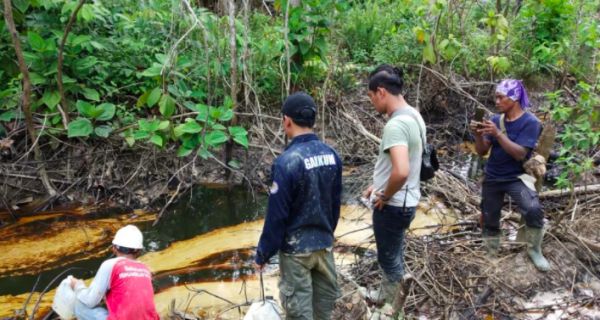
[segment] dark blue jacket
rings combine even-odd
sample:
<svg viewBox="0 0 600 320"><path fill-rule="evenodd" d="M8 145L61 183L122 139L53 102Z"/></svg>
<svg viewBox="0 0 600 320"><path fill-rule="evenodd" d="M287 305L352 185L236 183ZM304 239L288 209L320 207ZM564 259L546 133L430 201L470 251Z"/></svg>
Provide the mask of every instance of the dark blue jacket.
<svg viewBox="0 0 600 320"><path fill-rule="evenodd" d="M284 152L274 162L272 169L272 184L269 197L267 214L257 250L256 263L261 265L265 263L280 250L286 253L304 253L332 247L334 238L333 234L340 215L342 163L336 151L332 148L320 141L316 135L311 133L298 136L293 139Z"/></svg>

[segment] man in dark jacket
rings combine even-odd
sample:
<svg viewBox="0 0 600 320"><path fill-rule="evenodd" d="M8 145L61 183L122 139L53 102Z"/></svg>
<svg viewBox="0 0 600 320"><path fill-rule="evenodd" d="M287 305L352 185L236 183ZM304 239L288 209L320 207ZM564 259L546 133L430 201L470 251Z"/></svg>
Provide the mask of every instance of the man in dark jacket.
<svg viewBox="0 0 600 320"><path fill-rule="evenodd" d="M255 261L257 270L261 271L270 258L278 252L281 277L279 287L281 300L286 312L287 319L329 319L339 292L332 249L334 240L334 232L340 215L341 181L342 163L336 151L319 140L312 130L317 112L315 103L309 95L301 92L289 96L284 103L282 110L283 116L283 127L287 137L293 140L275 161L272 167L272 180L265 223L258 246Z"/></svg>

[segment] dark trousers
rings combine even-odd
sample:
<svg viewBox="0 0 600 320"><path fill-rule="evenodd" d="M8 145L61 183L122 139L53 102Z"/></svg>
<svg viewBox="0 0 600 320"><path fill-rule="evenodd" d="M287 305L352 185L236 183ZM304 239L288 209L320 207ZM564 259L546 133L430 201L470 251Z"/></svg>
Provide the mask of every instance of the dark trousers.
<svg viewBox="0 0 600 320"><path fill-rule="evenodd" d="M484 233L488 235L498 235L500 232L500 226L501 210L503 206L505 194L508 194L512 200L518 207L525 220L527 226L531 228L542 228L544 224L544 216L536 191L529 189L520 179L508 181L483 181L482 192L481 208L483 216Z"/></svg>
<svg viewBox="0 0 600 320"><path fill-rule="evenodd" d="M374 209L373 216L373 226L376 243L378 262L388 280L392 282L397 282L401 280L404 274L404 238L405 232L414 218L417 207L408 207L404 208L385 205L382 210Z"/></svg>

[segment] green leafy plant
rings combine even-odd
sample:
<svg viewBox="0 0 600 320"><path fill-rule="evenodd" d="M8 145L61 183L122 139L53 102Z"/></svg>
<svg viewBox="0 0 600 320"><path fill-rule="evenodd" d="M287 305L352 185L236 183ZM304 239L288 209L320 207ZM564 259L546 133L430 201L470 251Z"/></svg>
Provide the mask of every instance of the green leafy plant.
<svg viewBox="0 0 600 320"><path fill-rule="evenodd" d="M87 137L95 133L96 136L100 137L107 138L114 129L110 126L105 124L94 126L94 124L97 124L101 121L106 121L110 120L114 117L116 109L115 105L111 103L103 103L96 106L84 101L79 100L76 105L78 111L81 117L69 123L67 130L68 132L68 137Z"/></svg>
<svg viewBox="0 0 600 320"><path fill-rule="evenodd" d="M546 95L550 101L550 111L552 119L563 126L563 130L558 136L561 143L561 148L559 154L558 164L565 168L557 179L556 185L561 188L572 187L576 180L582 177L583 174L593 169L593 160L590 153L600 144L600 109L597 108L600 104L600 95L598 92L598 88L584 82L580 82L577 86L577 90L579 94L579 98L575 106L566 105L562 102L561 97L562 91L552 92Z"/></svg>

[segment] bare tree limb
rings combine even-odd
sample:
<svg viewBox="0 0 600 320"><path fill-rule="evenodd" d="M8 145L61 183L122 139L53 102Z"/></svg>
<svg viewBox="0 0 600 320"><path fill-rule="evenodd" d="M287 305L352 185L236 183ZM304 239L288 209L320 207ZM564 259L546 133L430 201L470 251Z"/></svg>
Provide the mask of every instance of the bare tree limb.
<svg viewBox="0 0 600 320"><path fill-rule="evenodd" d="M235 15L236 8L235 7L235 0L228 0L228 11L229 33L230 57L231 72L230 77L230 81L231 89L230 93L232 101L232 110L235 112L239 104L237 99L238 91L238 62L237 43L236 39L237 37ZM233 140L230 138L225 147L225 153L224 162L229 163L232 158L233 148ZM226 179L231 186L232 170L226 170ZM234 112L233 117L230 122L230 125L237 125L237 118Z"/></svg>
<svg viewBox="0 0 600 320"><path fill-rule="evenodd" d="M289 17L290 1L286 1L286 7L284 21L284 38L285 52L286 64L287 68L286 71L286 75L284 75L285 82L286 96L290 95L291 72L290 50L289 45Z"/></svg>
<svg viewBox="0 0 600 320"><path fill-rule="evenodd" d="M61 102L57 107L61 115L64 128L67 129L68 127L69 120L68 113L64 111L69 109L68 106L64 91L62 75L63 75L64 49L68 35L74 23L78 13L84 4L86 0L80 0L77 6L71 15L64 32L58 51L57 76L57 84L59 91Z"/></svg>

